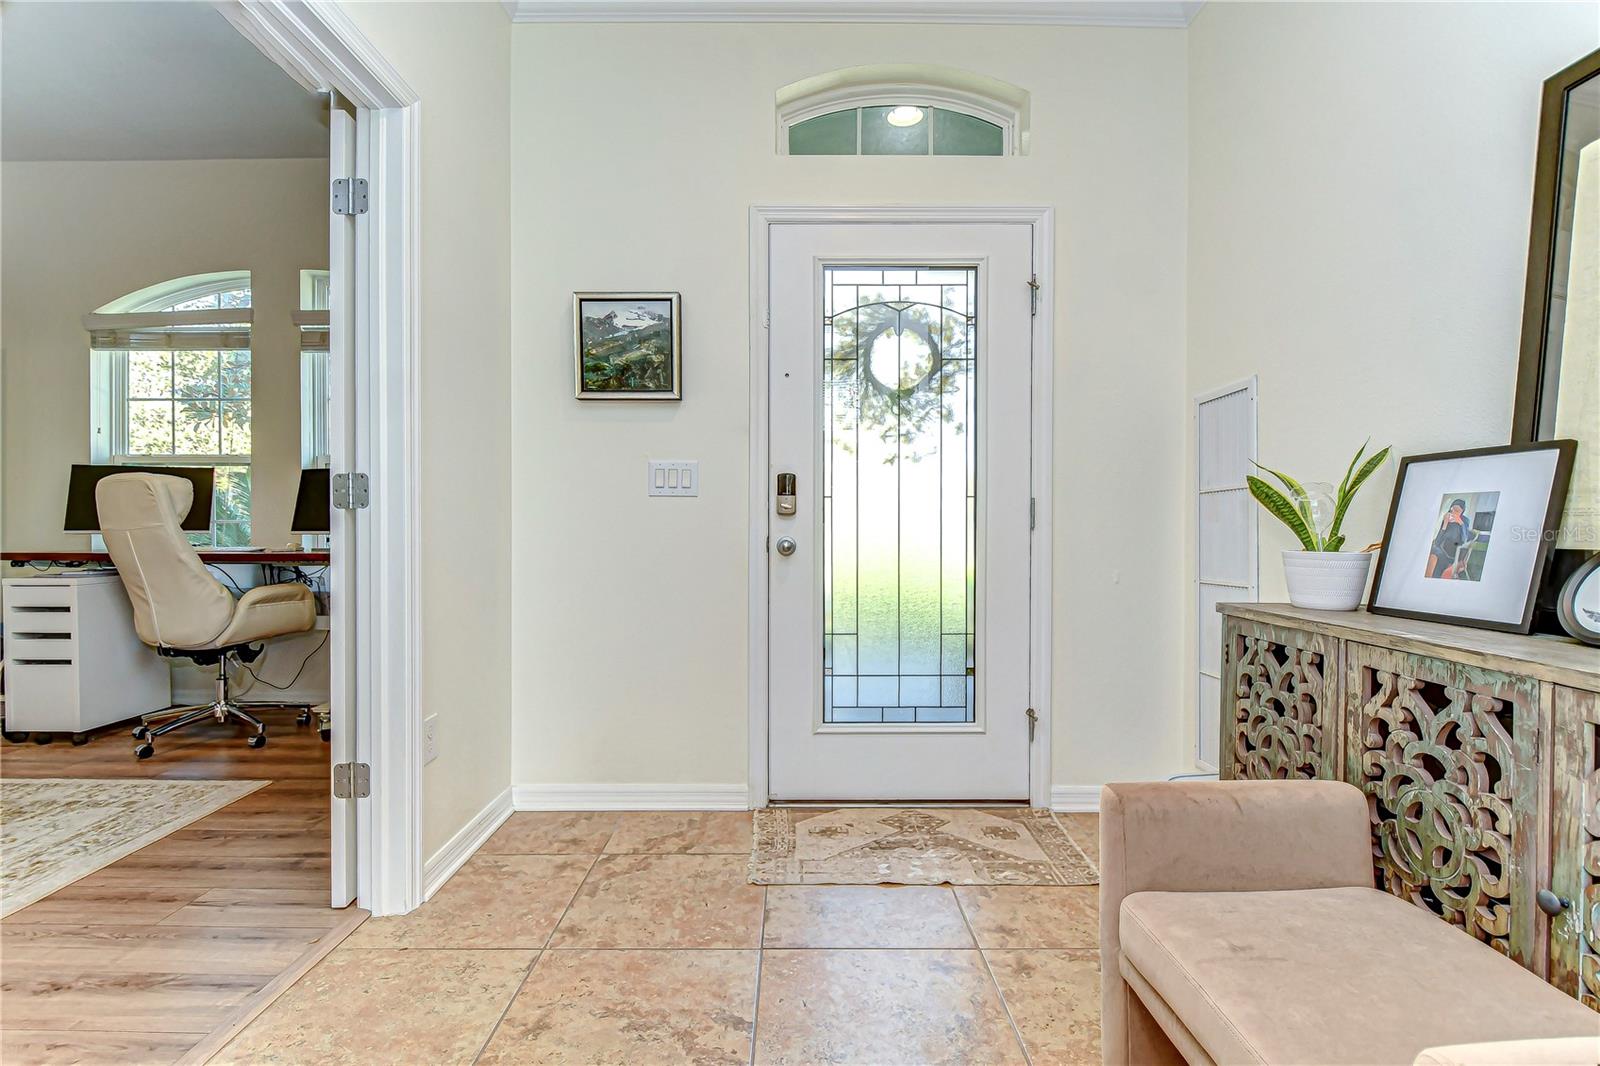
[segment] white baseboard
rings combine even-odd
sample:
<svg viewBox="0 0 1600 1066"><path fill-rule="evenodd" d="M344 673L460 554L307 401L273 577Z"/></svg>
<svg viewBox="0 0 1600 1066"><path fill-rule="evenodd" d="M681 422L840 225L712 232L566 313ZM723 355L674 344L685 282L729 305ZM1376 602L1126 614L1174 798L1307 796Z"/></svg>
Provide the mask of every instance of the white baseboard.
<svg viewBox="0 0 1600 1066"><path fill-rule="evenodd" d="M423 901L428 900L478 850L512 813L512 789L506 789L494 798L432 856L425 861L423 871Z"/></svg>
<svg viewBox="0 0 1600 1066"><path fill-rule="evenodd" d="M1065 785L1067 786L1052 786L1050 794L1051 809L1060 812L1099 812L1101 786Z"/></svg>
<svg viewBox="0 0 1600 1066"><path fill-rule="evenodd" d="M511 805L515 811L655 810L748 810L748 789L746 784L516 784L511 790Z"/></svg>

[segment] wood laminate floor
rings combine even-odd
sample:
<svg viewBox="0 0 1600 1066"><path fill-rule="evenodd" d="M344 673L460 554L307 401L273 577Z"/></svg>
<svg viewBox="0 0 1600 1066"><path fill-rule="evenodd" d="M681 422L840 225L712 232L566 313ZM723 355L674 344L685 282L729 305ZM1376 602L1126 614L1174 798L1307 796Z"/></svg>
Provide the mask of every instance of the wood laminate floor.
<svg viewBox="0 0 1600 1066"><path fill-rule="evenodd" d="M240 1023L251 1008L344 933L358 914L330 909L328 750L313 727L296 725L294 710L268 710L268 746L256 751L244 746L244 732L233 725L196 726L159 738L154 759L136 761L126 727L101 730L85 746L0 743L0 778L73 778L266 779L271 784L52 894L0 921L0 1060L10 1066L39 1063L172 1063L203 1052L206 1036Z"/></svg>

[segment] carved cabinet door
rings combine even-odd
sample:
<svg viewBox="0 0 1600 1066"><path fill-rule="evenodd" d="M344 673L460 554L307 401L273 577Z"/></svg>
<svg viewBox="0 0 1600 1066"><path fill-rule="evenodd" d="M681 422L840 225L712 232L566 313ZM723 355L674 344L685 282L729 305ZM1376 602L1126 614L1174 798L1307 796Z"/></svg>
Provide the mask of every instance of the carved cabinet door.
<svg viewBox="0 0 1600 1066"><path fill-rule="evenodd" d="M1537 680L1351 642L1346 644L1347 779L1361 787L1368 797L1378 886L1429 910L1540 974L1544 969L1534 897L1539 853L1537 741L1541 715L1540 686Z"/></svg>
<svg viewBox="0 0 1600 1066"><path fill-rule="evenodd" d="M1553 703L1554 741L1552 890L1571 904L1550 922L1550 981L1592 1008L1600 1011L1600 882L1600 695L1556 686Z"/></svg>
<svg viewBox="0 0 1600 1066"><path fill-rule="evenodd" d="M1225 779L1338 779L1341 765L1338 700L1338 640L1330 636L1229 617L1225 621L1221 692L1220 778Z"/></svg>

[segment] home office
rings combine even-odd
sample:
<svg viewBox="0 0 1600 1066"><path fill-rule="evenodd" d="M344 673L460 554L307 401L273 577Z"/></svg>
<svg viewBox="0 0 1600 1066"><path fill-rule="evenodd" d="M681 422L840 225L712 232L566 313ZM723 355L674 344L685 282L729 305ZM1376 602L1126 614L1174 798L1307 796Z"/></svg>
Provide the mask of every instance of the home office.
<svg viewBox="0 0 1600 1066"><path fill-rule="evenodd" d="M5 740L47 743L61 733L80 746L99 730L130 718L129 709L141 708L134 752L141 759L155 755L154 738L207 718L251 726L246 743L253 748L266 746L266 726L236 701L248 691L260 690L253 703L302 708L297 725L317 721L322 739L329 739L326 675L326 548L292 542L281 549L215 546L218 467L72 464L63 527L69 533L92 536L92 551L0 551L13 572L29 568L37 573L4 580L6 663ZM329 531L329 477L325 467L301 471L291 531L307 541L324 539ZM234 614L261 613L264 603L285 616L247 626L250 640L241 640ZM178 692L179 709L166 711Z"/></svg>
<svg viewBox="0 0 1600 1066"><path fill-rule="evenodd" d="M328 185L334 138L349 117L287 76L207 4L50 4L5 9L3 176L3 421L0 430L0 579L3 583L0 776L7 836L0 886L9 979L29 967L37 989L65 988L39 965L71 923L139 945L142 970L163 975L140 1009L156 1031L185 1027L167 990L204 980L218 1013L260 989L350 914L332 883L340 823L328 783L343 738L331 664L342 640L339 533L330 533L329 463L340 453L334 335ZM7 1018L8 1025L46 1032L83 1024L70 992L40 994ZM94 953L83 972L115 979L115 953Z"/></svg>

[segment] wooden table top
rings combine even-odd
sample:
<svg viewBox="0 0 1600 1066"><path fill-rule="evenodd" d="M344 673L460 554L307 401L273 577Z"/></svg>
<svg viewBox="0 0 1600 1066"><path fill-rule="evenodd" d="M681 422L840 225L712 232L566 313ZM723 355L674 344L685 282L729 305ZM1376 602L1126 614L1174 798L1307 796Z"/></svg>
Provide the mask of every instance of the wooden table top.
<svg viewBox="0 0 1600 1066"><path fill-rule="evenodd" d="M331 553L325 550L254 549L196 549L203 562L210 564L305 566L328 565ZM92 563L111 564L110 554L102 551L71 551L55 550L34 552L12 551L0 552L0 559L18 566L29 563L52 563L64 565L80 565Z"/></svg>

